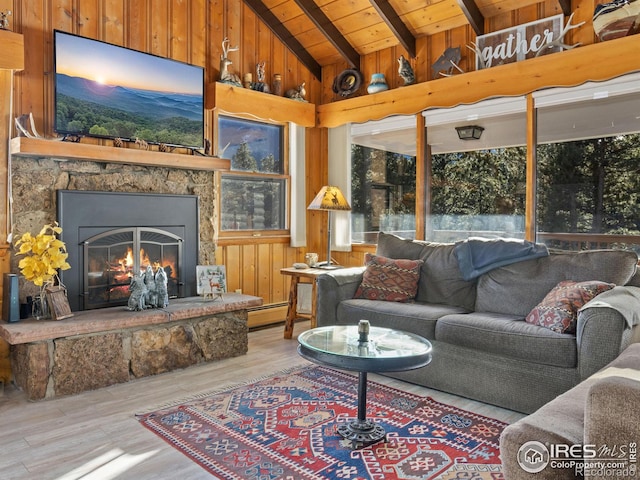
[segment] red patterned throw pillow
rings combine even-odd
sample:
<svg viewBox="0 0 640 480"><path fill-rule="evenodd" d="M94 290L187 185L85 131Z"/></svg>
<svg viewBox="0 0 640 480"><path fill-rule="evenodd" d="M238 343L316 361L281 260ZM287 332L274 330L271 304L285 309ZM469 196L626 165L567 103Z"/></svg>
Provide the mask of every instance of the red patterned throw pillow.
<svg viewBox="0 0 640 480"><path fill-rule="evenodd" d="M423 260L392 259L367 253L364 258L366 267L362 281L355 294L354 298L400 302L406 302L414 299L417 293L420 270Z"/></svg>
<svg viewBox="0 0 640 480"><path fill-rule="evenodd" d="M597 281L576 282L572 281L562 281L555 286L545 297L526 317L526 322L547 328L558 333L576 333L577 315L579 309L589 301L601 293L614 288L614 284Z"/></svg>

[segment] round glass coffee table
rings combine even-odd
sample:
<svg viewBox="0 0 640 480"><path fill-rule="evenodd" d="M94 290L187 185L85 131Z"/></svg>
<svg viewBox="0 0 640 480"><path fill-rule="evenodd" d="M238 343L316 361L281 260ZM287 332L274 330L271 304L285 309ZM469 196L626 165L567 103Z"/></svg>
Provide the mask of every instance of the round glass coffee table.
<svg viewBox="0 0 640 480"><path fill-rule="evenodd" d="M368 321L362 319L358 325L350 326L328 326L316 328L301 333L298 337L298 352L302 357L315 363L340 369L359 372L358 387L358 417L347 424L338 427L338 433L346 439L351 441L351 448L360 448L377 442L386 437L383 427L366 418L367 372L388 372L409 370L425 366L431 361L432 347L429 341L415 334L381 327L371 327Z"/></svg>

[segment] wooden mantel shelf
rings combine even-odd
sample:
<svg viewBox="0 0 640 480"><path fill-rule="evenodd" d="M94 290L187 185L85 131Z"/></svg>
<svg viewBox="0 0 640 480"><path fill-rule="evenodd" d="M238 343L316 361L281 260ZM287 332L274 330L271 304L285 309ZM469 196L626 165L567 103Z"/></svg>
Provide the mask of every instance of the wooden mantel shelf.
<svg viewBox="0 0 640 480"><path fill-rule="evenodd" d="M142 150L135 148L121 148L99 145L20 137L16 137L11 140L11 155L17 157L47 157L124 164L130 164L181 169L214 171L213 170L230 170L230 161L214 157L161 152L149 150Z"/></svg>

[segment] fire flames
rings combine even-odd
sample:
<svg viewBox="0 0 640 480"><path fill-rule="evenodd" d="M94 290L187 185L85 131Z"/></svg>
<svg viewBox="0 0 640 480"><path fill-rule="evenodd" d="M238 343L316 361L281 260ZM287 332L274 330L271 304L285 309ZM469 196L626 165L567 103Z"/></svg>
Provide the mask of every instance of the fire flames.
<svg viewBox="0 0 640 480"><path fill-rule="evenodd" d="M129 293L128 288L134 274L143 274L150 264L155 272L159 267L163 267L169 281L169 289L177 289L177 279L178 275L177 264L177 254L169 256L165 250L165 258L152 260L144 248L140 248L140 259L139 272L135 271L134 253L131 247L127 245L125 253L123 245L122 253L113 255L108 259L98 255L89 259L89 284L91 292L90 296L98 303L109 301L116 301L128 298Z"/></svg>

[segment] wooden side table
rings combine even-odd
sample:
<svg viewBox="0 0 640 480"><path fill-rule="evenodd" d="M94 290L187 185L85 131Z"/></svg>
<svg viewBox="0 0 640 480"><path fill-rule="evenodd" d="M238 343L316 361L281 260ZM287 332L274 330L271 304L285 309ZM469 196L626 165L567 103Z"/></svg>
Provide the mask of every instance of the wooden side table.
<svg viewBox="0 0 640 480"><path fill-rule="evenodd" d="M284 336L285 339L291 339L292 337L295 320L299 318L311 319L311 328L316 328L316 278L320 275L327 273L327 270L312 268L298 269L290 267L280 269L281 274L291 276L291 283L288 303L288 307L285 325ZM298 285L301 283L312 284L311 309L311 314L297 313L298 291Z"/></svg>

